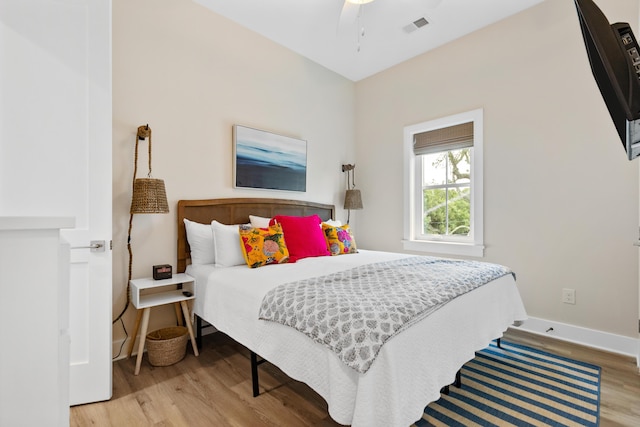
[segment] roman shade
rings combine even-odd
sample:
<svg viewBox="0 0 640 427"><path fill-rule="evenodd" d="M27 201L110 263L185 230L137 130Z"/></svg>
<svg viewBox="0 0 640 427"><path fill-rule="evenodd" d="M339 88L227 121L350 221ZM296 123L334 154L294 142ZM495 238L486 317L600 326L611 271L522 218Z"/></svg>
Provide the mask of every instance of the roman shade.
<svg viewBox="0 0 640 427"><path fill-rule="evenodd" d="M451 150L473 147L473 121L456 125L414 134L414 143L413 150L415 155L422 155Z"/></svg>

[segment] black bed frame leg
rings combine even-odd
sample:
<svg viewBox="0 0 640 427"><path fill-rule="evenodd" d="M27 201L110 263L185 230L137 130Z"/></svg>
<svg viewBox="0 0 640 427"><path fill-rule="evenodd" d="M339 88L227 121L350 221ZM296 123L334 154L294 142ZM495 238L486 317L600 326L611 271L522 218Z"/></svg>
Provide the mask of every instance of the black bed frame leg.
<svg viewBox="0 0 640 427"><path fill-rule="evenodd" d="M453 384L456 388L461 388L462 384L461 379L461 369L460 369L456 372L455 379L455 380ZM449 384L441 389L441 393L447 395L449 395L450 388ZM501 339L497 337L497 345L500 349L501 347Z"/></svg>
<svg viewBox="0 0 640 427"><path fill-rule="evenodd" d="M257 354L250 350L251 372L253 393L253 397L257 397L259 394L259 385L258 366L266 361L265 359L258 360ZM203 348L202 347L202 335L203 323L202 318L196 315L195 317L196 321L196 344L199 349Z"/></svg>
<svg viewBox="0 0 640 427"><path fill-rule="evenodd" d="M460 369L456 372L455 379L455 380L453 384L456 388L461 388L461 371ZM446 385L441 389L441 393L445 395L449 395L450 390L450 386Z"/></svg>
<svg viewBox="0 0 640 427"><path fill-rule="evenodd" d="M250 352L251 366L251 371L253 391L253 397L257 397L259 394L259 388L258 365L257 354L252 351Z"/></svg>
<svg viewBox="0 0 640 427"><path fill-rule="evenodd" d="M202 330L203 326L202 325L202 318L196 315L195 317L196 319L196 344L199 350L200 349L202 348Z"/></svg>

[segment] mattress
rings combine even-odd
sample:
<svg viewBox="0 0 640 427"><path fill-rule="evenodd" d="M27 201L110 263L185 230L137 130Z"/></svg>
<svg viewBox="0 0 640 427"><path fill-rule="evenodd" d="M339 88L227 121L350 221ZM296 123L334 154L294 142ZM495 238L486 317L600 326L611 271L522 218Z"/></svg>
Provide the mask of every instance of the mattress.
<svg viewBox="0 0 640 427"><path fill-rule="evenodd" d="M398 259L410 255L360 250L358 254L330 257L306 258L292 264L284 264L252 269L242 266L219 268L209 265L190 265L186 270L196 281L196 295L193 311L207 322L278 367L293 379L306 383L327 401L330 416L338 423L355 426L381 425L406 427L420 418L425 405L439 398L441 387L454 381L456 371L494 338L498 338L515 321L526 319L526 313L512 275L506 275L451 301L408 329L391 338L382 348L372 366L365 374L361 374L342 363L333 352L292 328L276 323L259 320L258 315L262 299L267 292L280 284L349 269L362 264Z"/></svg>

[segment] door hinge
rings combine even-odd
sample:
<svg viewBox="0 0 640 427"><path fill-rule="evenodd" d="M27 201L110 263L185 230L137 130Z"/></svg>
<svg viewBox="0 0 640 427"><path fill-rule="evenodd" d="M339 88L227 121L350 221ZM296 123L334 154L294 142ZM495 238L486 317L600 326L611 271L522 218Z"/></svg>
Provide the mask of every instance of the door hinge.
<svg viewBox="0 0 640 427"><path fill-rule="evenodd" d="M110 240L110 244L109 247L111 251L113 248L113 242L114 241Z"/></svg>

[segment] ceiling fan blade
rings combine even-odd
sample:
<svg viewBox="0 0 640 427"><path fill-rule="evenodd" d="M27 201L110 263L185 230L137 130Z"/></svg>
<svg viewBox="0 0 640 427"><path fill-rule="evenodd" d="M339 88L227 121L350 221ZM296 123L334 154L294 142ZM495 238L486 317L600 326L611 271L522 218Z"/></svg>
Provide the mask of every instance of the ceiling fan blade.
<svg viewBox="0 0 640 427"><path fill-rule="evenodd" d="M351 30L353 26L357 19L358 15L361 5L350 3L345 0L343 4L341 12L339 18L337 28L338 32L340 32L347 28Z"/></svg>

